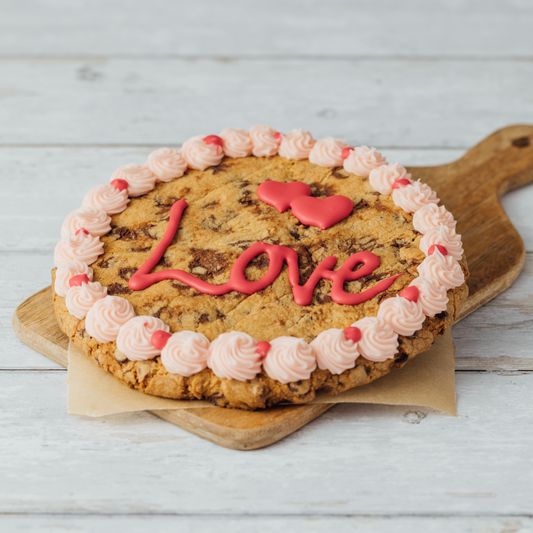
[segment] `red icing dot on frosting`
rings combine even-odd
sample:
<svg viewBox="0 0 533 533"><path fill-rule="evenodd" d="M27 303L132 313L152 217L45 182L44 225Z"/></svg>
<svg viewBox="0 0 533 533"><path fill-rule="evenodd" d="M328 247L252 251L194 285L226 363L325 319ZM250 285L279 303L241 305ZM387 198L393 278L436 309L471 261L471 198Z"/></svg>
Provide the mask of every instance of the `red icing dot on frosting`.
<svg viewBox="0 0 533 533"><path fill-rule="evenodd" d="M436 249L443 255L445 256L448 255L447 249L444 246L440 245L437 244L437 245L434 244L430 246L428 250L428 256L430 256L434 253Z"/></svg>
<svg viewBox="0 0 533 533"><path fill-rule="evenodd" d="M116 179L112 181L111 180L111 185L115 188L121 191L127 189L129 185L127 181L125 180L120 179Z"/></svg>
<svg viewBox="0 0 533 533"><path fill-rule="evenodd" d="M162 330L157 330L152 334L151 339L151 343L156 349L161 350L165 347L168 341L172 335L169 333Z"/></svg>
<svg viewBox="0 0 533 533"><path fill-rule="evenodd" d="M417 302L419 297L419 290L416 286L412 286L404 289L400 292L400 296L412 302Z"/></svg>
<svg viewBox="0 0 533 533"><path fill-rule="evenodd" d="M82 228L78 229L75 233L75 235L77 235L81 232L82 232L87 235L89 235L89 233L85 228Z"/></svg>
<svg viewBox="0 0 533 533"><path fill-rule="evenodd" d="M350 152L354 150L355 149L351 147L347 147L343 149L341 153L341 157L343 160L347 159L350 153Z"/></svg>
<svg viewBox="0 0 533 533"><path fill-rule="evenodd" d="M405 186L410 185L411 183L409 180L405 179L402 179L395 181L392 186L393 189L398 189Z"/></svg>
<svg viewBox="0 0 533 533"><path fill-rule="evenodd" d="M272 136L279 142L283 141L282 140L283 134L279 132L277 132Z"/></svg>
<svg viewBox="0 0 533 533"><path fill-rule="evenodd" d="M80 286L84 283L89 283L90 280L86 274L81 274L79 275L73 276L69 281L69 286L71 287L76 286Z"/></svg>
<svg viewBox="0 0 533 533"><path fill-rule="evenodd" d="M221 147L223 146L223 139L220 137L216 135L209 135L205 137L204 136L203 141L207 144L212 144Z"/></svg>
<svg viewBox="0 0 533 533"><path fill-rule="evenodd" d="M264 359L267 355L269 350L270 350L271 346L267 341L262 341L258 343L255 351Z"/></svg>
<svg viewBox="0 0 533 533"><path fill-rule="evenodd" d="M344 336L345 334L346 339L351 340L354 342L358 342L361 339L362 335L360 329L356 327L348 327L343 330Z"/></svg>

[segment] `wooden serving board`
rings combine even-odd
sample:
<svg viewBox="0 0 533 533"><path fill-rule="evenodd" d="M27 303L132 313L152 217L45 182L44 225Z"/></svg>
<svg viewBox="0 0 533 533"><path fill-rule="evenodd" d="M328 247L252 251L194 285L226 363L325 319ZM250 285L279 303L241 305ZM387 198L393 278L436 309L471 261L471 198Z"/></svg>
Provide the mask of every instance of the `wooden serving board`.
<svg viewBox="0 0 533 533"><path fill-rule="evenodd" d="M525 258L525 251L521 238L502 209L499 199L505 192L533 181L533 126L510 126L496 132L466 153L461 159L450 164L432 167L414 167L408 169L414 179L421 179L435 189L442 202L456 217L471 273L468 283L470 294L458 318L462 319L511 285L522 269ZM254 412L217 408L195 408L178 410L152 411L155 415L214 443L238 450L256 449L273 443L293 432L331 408L335 404L311 404L298 406L281 406ZM47 287L24 302L16 310L13 319L13 327L19 338L34 349L62 366L67 367L68 338L61 332L56 322L52 302L52 288Z"/></svg>

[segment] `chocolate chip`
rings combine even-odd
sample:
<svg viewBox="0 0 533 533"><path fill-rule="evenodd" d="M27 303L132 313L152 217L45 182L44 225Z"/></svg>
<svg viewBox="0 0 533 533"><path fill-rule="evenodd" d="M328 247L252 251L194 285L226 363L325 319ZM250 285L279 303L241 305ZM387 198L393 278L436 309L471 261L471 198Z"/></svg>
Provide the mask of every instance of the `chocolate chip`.
<svg viewBox="0 0 533 533"><path fill-rule="evenodd" d="M440 319L444 319L448 317L448 315L447 311L443 311L443 312L436 314L435 317L436 318Z"/></svg>
<svg viewBox="0 0 533 533"><path fill-rule="evenodd" d="M133 230L129 228L125 227L118 227L113 229L112 234L113 235L122 240L137 240L137 233Z"/></svg>
<svg viewBox="0 0 533 533"><path fill-rule="evenodd" d="M149 231L150 229L154 227L154 225L152 224L148 224L138 229L138 232L142 233L145 237L152 239L157 239L157 236L153 236Z"/></svg>
<svg viewBox="0 0 533 533"><path fill-rule="evenodd" d="M228 401L224 395L220 393L215 394L209 398L210 402L215 406L220 407L225 407L227 406L229 402Z"/></svg>
<svg viewBox="0 0 533 533"><path fill-rule="evenodd" d="M331 175L334 177L341 180L346 179L350 176L348 175L346 175L341 172L342 167L338 167L333 169L332 168Z"/></svg>
<svg viewBox="0 0 533 533"><path fill-rule="evenodd" d="M136 268L119 268L118 273L119 277L120 277L125 280L128 281L137 270Z"/></svg>
<svg viewBox="0 0 533 533"><path fill-rule="evenodd" d="M217 166L212 168L212 174L215 175L223 172L229 169L230 168L229 165L225 164L221 164Z"/></svg>
<svg viewBox="0 0 533 533"><path fill-rule="evenodd" d="M110 295L116 295L129 294L132 292L130 288L122 285L118 283L113 283L107 286L108 291L106 292Z"/></svg>
<svg viewBox="0 0 533 533"><path fill-rule="evenodd" d="M370 206L369 205L368 203L365 199L361 199L356 203L354 205L354 210L357 210L365 208Z"/></svg>
<svg viewBox="0 0 533 533"><path fill-rule="evenodd" d="M192 271L197 268L205 269L205 273L203 274L205 277L214 275L225 271L229 266L228 258L224 255L214 250L202 250L192 249L192 256L193 260L189 263L189 269Z"/></svg>

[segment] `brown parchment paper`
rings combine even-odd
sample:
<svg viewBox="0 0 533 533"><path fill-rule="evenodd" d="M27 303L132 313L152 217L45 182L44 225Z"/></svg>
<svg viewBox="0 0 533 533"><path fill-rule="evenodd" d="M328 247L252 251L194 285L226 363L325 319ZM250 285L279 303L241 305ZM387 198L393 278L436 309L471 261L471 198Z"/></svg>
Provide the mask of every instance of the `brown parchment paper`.
<svg viewBox="0 0 533 533"><path fill-rule="evenodd" d="M454 365L455 351L450 330L445 336L439 336L430 350L416 357L401 369L393 369L391 373L367 385L355 388L334 396L320 392L312 403L363 403L422 406L433 408L455 416L456 409ZM179 409L201 407L212 407L209 401L191 400L174 400L151 396L129 388L102 370L80 349L71 343L69 349L68 386L68 414L96 417L125 412L164 409Z"/></svg>

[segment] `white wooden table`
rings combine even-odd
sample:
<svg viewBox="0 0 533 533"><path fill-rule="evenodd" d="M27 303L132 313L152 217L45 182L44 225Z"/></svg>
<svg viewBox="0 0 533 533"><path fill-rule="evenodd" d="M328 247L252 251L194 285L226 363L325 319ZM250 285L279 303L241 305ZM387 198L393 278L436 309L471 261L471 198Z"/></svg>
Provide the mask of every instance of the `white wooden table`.
<svg viewBox="0 0 533 533"><path fill-rule="evenodd" d="M63 0L2 0L0 7L0 272L0 530L181 531L265 531L524 532L533 530L533 186L505 196L504 205L529 250L524 272L511 288L453 328L457 352L458 419L420 408L355 405L337 406L295 434L266 449L244 453L219 448L146 413L86 420L66 414L66 372L24 345L11 332L11 314L21 301L48 284L53 252L65 214L79 205L85 190L106 180L115 167L126 162L142 162L153 147L177 145L195 133L217 133L224 127L248 127L256 123L269 123L282 131L302 126L317 136L336 135L351 143L380 146L388 158L410 164L437 164L451 160L497 128L514 123L533 123L533 3L529 1L291 1L248 2Z"/></svg>

